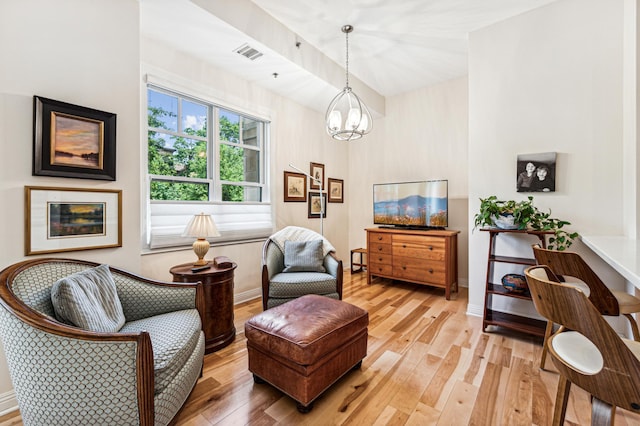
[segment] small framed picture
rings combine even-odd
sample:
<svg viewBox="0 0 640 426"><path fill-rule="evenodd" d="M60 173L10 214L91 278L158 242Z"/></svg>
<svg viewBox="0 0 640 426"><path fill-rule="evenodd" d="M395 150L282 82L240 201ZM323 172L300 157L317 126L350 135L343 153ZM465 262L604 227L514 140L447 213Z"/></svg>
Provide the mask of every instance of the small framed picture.
<svg viewBox="0 0 640 426"><path fill-rule="evenodd" d="M556 160L557 154L554 152L530 154L519 154L517 157L516 186L517 192L555 192L556 178Z"/></svg>
<svg viewBox="0 0 640 426"><path fill-rule="evenodd" d="M306 192L307 194L307 178L304 174L292 172L284 171L284 202L307 202Z"/></svg>
<svg viewBox="0 0 640 426"><path fill-rule="evenodd" d="M341 179L328 178L328 202L333 203L344 203L343 193L343 189L344 181Z"/></svg>
<svg viewBox="0 0 640 426"><path fill-rule="evenodd" d="M309 193L308 208L308 218L318 218L322 217L326 218L326 208L327 198L326 193L311 192Z"/></svg>
<svg viewBox="0 0 640 426"><path fill-rule="evenodd" d="M310 177L311 175L310 184L310 189L321 190L325 190L326 188L324 184L324 174L325 168L324 164L317 163L311 162L310 165Z"/></svg>
<svg viewBox="0 0 640 426"><path fill-rule="evenodd" d="M70 104L34 95L34 107L33 156L32 175L37 176L49 176L106 180L114 181L116 177L116 114Z"/></svg>
<svg viewBox="0 0 640 426"><path fill-rule="evenodd" d="M25 186L25 209L26 219L25 254L29 255L106 248L122 246L122 190L44 187Z"/></svg>

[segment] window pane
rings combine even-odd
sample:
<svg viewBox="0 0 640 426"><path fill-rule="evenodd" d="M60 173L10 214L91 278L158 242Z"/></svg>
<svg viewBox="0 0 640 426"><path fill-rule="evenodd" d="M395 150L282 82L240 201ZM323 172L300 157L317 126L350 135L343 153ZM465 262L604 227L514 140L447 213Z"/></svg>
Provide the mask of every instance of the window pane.
<svg viewBox="0 0 640 426"><path fill-rule="evenodd" d="M177 124L178 98L163 93L148 89L148 125L152 127L165 129L173 131L177 131Z"/></svg>
<svg viewBox="0 0 640 426"><path fill-rule="evenodd" d="M226 110L220 109L219 112L219 116L220 136L221 140L234 143L239 143L239 129L240 117L239 115Z"/></svg>
<svg viewBox="0 0 640 426"><path fill-rule="evenodd" d="M262 201L262 196L261 198L262 190L260 187L246 187L228 184L224 184L222 187L222 201L247 202L258 202Z"/></svg>
<svg viewBox="0 0 640 426"><path fill-rule="evenodd" d="M151 181L151 200L166 200L189 201L208 201L209 185L206 183L187 183L179 182Z"/></svg>
<svg viewBox="0 0 640 426"><path fill-rule="evenodd" d="M243 117L242 122L242 143L247 145L254 146L258 147L259 145L258 134L259 136L260 123L252 119Z"/></svg>
<svg viewBox="0 0 640 426"><path fill-rule="evenodd" d="M260 173L259 166L260 152L255 150L245 149L237 146L223 145L220 146L220 177L222 181L243 182L251 182L260 183Z"/></svg>
<svg viewBox="0 0 640 426"><path fill-rule="evenodd" d="M149 164L149 173L157 175L190 177L195 178L207 178L207 145L206 141L197 140L157 133L149 132L149 148L148 152Z"/></svg>
<svg viewBox="0 0 640 426"><path fill-rule="evenodd" d="M207 106L184 100L182 103L182 132L183 132L189 135L195 135L203 137L207 137Z"/></svg>

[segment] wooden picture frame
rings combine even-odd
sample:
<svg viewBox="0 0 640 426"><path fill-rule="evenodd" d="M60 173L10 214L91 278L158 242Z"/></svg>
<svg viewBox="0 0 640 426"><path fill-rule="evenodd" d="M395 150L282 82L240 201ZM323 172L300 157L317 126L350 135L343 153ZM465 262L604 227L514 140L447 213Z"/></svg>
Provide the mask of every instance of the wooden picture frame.
<svg viewBox="0 0 640 426"><path fill-rule="evenodd" d="M122 190L47 187L25 186L25 255L29 255L117 247L122 247Z"/></svg>
<svg viewBox="0 0 640 426"><path fill-rule="evenodd" d="M328 178L328 191L327 189L328 197L328 203L344 203L344 182L342 179Z"/></svg>
<svg viewBox="0 0 640 426"><path fill-rule="evenodd" d="M326 186L324 184L324 175L325 168L324 164L317 163L311 162L310 165L310 175L311 177L309 187L310 185L310 189L321 190L326 190Z"/></svg>
<svg viewBox="0 0 640 426"><path fill-rule="evenodd" d="M308 202L308 218L320 218L322 213L322 217L327 218L327 197L326 193L322 192L323 210L320 209L320 192L310 192Z"/></svg>
<svg viewBox="0 0 640 426"><path fill-rule="evenodd" d="M33 163L32 176L49 176L116 181L116 114L75 105L34 95Z"/></svg>
<svg viewBox="0 0 640 426"><path fill-rule="evenodd" d="M306 202L307 200L306 193L307 195L307 176L301 173L284 171L284 202Z"/></svg>

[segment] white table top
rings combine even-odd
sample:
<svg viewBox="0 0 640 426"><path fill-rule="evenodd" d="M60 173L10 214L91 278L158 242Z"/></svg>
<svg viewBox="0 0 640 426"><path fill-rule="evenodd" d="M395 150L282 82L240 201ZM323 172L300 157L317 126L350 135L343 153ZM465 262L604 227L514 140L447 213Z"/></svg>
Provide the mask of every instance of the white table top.
<svg viewBox="0 0 640 426"><path fill-rule="evenodd" d="M635 287L640 289L640 240L628 238L623 236L581 236L582 242L590 248L618 272L627 280L632 283Z"/></svg>

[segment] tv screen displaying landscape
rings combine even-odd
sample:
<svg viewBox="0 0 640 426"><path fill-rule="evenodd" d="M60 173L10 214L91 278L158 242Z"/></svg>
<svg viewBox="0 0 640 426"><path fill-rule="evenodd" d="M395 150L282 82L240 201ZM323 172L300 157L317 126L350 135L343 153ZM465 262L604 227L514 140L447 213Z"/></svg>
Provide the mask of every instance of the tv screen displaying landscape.
<svg viewBox="0 0 640 426"><path fill-rule="evenodd" d="M448 180L433 180L432 181L410 182L378 184L373 184L374 216L374 223L381 225L416 227L435 227L439 228L448 226Z"/></svg>

